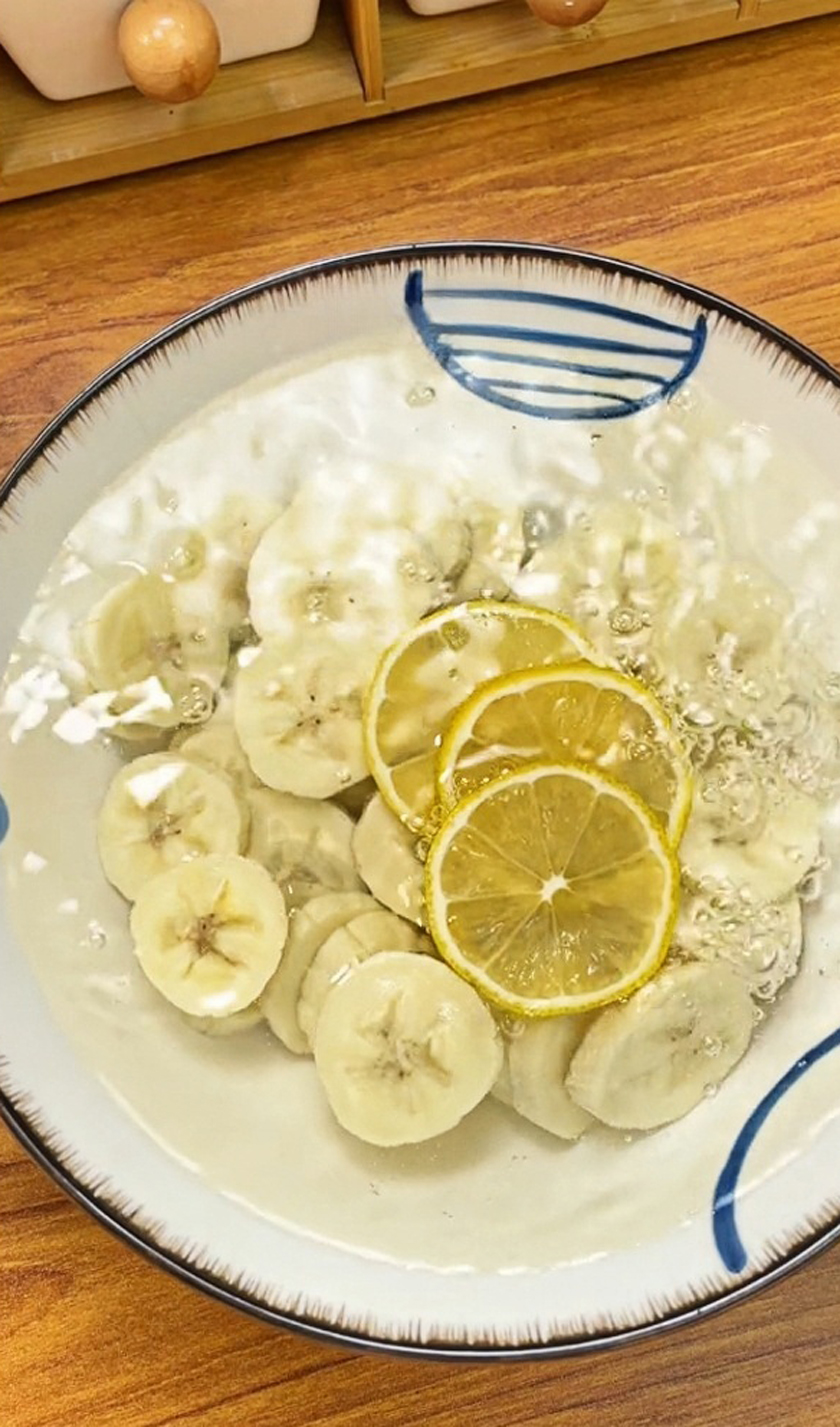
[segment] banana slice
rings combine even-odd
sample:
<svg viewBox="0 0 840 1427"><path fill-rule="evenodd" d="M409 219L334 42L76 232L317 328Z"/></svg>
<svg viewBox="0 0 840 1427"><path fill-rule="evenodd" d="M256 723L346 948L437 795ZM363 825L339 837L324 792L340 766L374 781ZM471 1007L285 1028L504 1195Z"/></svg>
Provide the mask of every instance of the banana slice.
<svg viewBox="0 0 840 1427"><path fill-rule="evenodd" d="M236 733L231 707L220 704L208 722L196 731L187 730L176 733L169 746L171 751L178 750L192 760L224 774L230 781L243 802L247 801L248 794L260 786L253 772Z"/></svg>
<svg viewBox="0 0 840 1427"><path fill-rule="evenodd" d="M363 693L370 667L370 655L352 647L340 649L326 645L315 628L304 637L289 640L276 638L264 643L240 670L234 688L234 716L237 733L255 774L268 787L306 797L327 798L367 776L361 714Z"/></svg>
<svg viewBox="0 0 840 1427"><path fill-rule="evenodd" d="M348 641L367 640L376 654L429 607L442 587L443 573L426 543L409 529L378 520L376 511L342 499L328 503L305 486L264 534L251 560L247 581L251 622L262 638L277 636L301 643L313 627L328 631L339 649Z"/></svg>
<svg viewBox="0 0 840 1427"><path fill-rule="evenodd" d="M718 1086L744 1055L754 1029L753 1005L743 978L731 967L721 964L685 963L670 966L624 1003L606 1008L596 1019L573 1056L565 1087L575 1103L603 1122L619 1129L653 1129L683 1117Z"/></svg>
<svg viewBox="0 0 840 1427"><path fill-rule="evenodd" d="M737 841L720 838L717 821L699 816L690 819L679 850L679 856L686 881L695 888L716 885L720 890L733 889L747 895L757 905L780 900L799 884L819 859L821 810L816 800L791 791L782 802L770 810L763 827L747 840Z"/></svg>
<svg viewBox="0 0 840 1427"><path fill-rule="evenodd" d="M302 982L318 950L335 930L356 917L379 909L375 899L362 893L348 892L319 895L295 912L291 919L289 935L279 967L267 985L260 999L260 1007L272 1031L290 1051L302 1055L310 1052L309 1044L298 1023L297 1012Z"/></svg>
<svg viewBox="0 0 840 1427"><path fill-rule="evenodd" d="M248 618L247 574L250 561L262 535L281 512L278 503L257 495L238 493L226 497L204 527L169 532L154 552L159 566L167 578L175 582L173 597L176 605L184 614L202 618L213 618L240 639Z"/></svg>
<svg viewBox="0 0 840 1427"><path fill-rule="evenodd" d="M77 633L77 651L95 692L111 696L101 724L117 734L129 737L155 729L172 728L181 723L201 723L209 717L228 664L228 638L210 610L201 620L179 614L173 601L170 584L156 574L135 574L120 582L94 606Z"/></svg>
<svg viewBox="0 0 840 1427"><path fill-rule="evenodd" d="M673 954L692 960L708 962L722 961L732 966L744 978L752 996L758 1000L772 1000L784 984L795 975L799 964L803 942L802 910L798 895L794 891L781 900L757 907L749 898L742 898L736 891L725 896L719 892L711 895L698 894L682 901L674 936Z"/></svg>
<svg viewBox="0 0 840 1427"><path fill-rule="evenodd" d="M691 554L670 525L632 501L610 501L570 526L562 534L535 549L512 585L518 599L572 615L606 655L613 653L617 643L647 642L652 614L667 607L686 578Z"/></svg>
<svg viewBox="0 0 840 1427"><path fill-rule="evenodd" d="M560 1016L551 1019L519 1023L506 1045L508 1080L509 1103L523 1117L560 1139L576 1140L592 1122L592 1116L572 1099L564 1082L572 1058L593 1018L585 1016Z"/></svg>
<svg viewBox="0 0 840 1427"><path fill-rule="evenodd" d="M703 580L685 584L683 594L664 610L651 645L666 684L682 708L697 711L706 722L729 717L739 720L755 713L756 703L778 693L791 662L783 647L793 610L792 600L786 589L759 569L746 565L712 565L705 567Z"/></svg>
<svg viewBox="0 0 840 1427"><path fill-rule="evenodd" d="M289 910L295 910L320 892L364 890L355 868L351 848L354 824L347 814L333 804L264 788L255 788L246 796L250 813L250 833L247 854L266 867L283 892Z"/></svg>
<svg viewBox="0 0 840 1427"><path fill-rule="evenodd" d="M146 884L170 867L210 853L229 854L241 851L245 833L243 813L230 781L221 773L212 771L180 753L144 755L125 765L112 780L100 810L97 829L99 856L106 878L129 900L134 900Z"/></svg>
<svg viewBox="0 0 840 1427"><path fill-rule="evenodd" d="M353 968L372 956L385 952L430 952L433 944L428 939L397 915L387 911L378 910L363 913L333 931L317 951L302 981L297 1008L297 1021L309 1046L313 1044L318 1020L328 996Z"/></svg>
<svg viewBox="0 0 840 1427"><path fill-rule="evenodd" d="M373 894L383 905L399 915L422 925L424 921L423 866L416 853L417 839L386 805L380 794L376 792L355 827L352 837L352 853L361 878Z"/></svg>
<svg viewBox="0 0 840 1427"><path fill-rule="evenodd" d="M501 1037L493 1018L475 991L443 963L415 953L383 952L358 965L330 992L318 1021L314 1042L315 1063L335 1119L350 1133L373 1145L392 1146L430 1139L452 1128L485 1097L496 1079L502 1063Z"/></svg>
<svg viewBox="0 0 840 1427"><path fill-rule="evenodd" d="M182 1019L193 1029L202 1034L217 1038L225 1038L249 1031L265 1023L265 1019L258 1004L254 1003L228 1015L222 1016L196 1016L181 1012Z"/></svg>
<svg viewBox="0 0 840 1427"><path fill-rule="evenodd" d="M526 552L522 509L517 505L503 509L488 502L473 502L459 510L462 522L462 550L456 566L446 573L452 593L451 598L458 601L485 598L503 599L508 596Z"/></svg>
<svg viewBox="0 0 840 1427"><path fill-rule="evenodd" d="M283 896L263 867L239 856L209 855L163 872L141 889L129 920L139 964L152 984L177 1008L193 1016L227 1017L252 1005L279 964L287 934L288 921Z"/></svg>

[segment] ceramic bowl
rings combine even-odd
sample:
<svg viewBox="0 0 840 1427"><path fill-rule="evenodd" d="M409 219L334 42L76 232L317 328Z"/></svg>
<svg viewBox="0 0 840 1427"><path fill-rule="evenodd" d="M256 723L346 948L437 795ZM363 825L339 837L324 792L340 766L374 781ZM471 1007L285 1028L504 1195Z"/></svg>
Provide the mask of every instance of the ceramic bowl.
<svg viewBox="0 0 840 1427"><path fill-rule="evenodd" d="M488 1099L457 1130L430 1143L386 1151L351 1140L332 1121L309 1060L291 1057L261 1028L229 1041L195 1035L146 983L131 954L125 904L105 882L97 860L94 816L116 756L111 748L53 736L66 702L59 679L15 642L64 539L114 482L131 470L165 511L173 489L195 499L250 470L271 487L292 464L302 480L353 457L422 489L424 473L446 462L571 504L602 493L638 501L689 501L712 482L739 550L784 582L811 613L838 629L840 512L835 467L840 440L840 380L828 365L780 332L712 294L624 263L568 251L511 244L413 246L316 263L254 283L176 322L102 375L51 422L0 487L0 669L17 649L0 712L0 1110L33 1158L102 1223L184 1281L266 1320L346 1343L457 1357L545 1356L620 1342L703 1316L784 1274L840 1234L840 978L838 820L826 808L822 882L805 906L805 955L735 1071L685 1119L647 1135L600 1130L571 1145L556 1140ZM143 499L122 527L94 523L100 558L123 558L143 540ZM823 653L830 669L840 653L829 632Z"/></svg>

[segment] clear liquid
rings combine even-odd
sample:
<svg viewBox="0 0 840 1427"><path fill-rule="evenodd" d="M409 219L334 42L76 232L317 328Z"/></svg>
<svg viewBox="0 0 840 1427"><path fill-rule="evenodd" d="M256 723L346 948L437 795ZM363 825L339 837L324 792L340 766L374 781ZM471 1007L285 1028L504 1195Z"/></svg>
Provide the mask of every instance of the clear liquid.
<svg viewBox="0 0 840 1427"><path fill-rule="evenodd" d="M358 557L359 541L345 537L358 526L366 533L366 582L398 566L408 590L405 619L484 591L560 610L580 625L605 659L650 686L667 705L698 778L694 808L724 845L750 846L771 831L793 795L813 800L818 810L834 806L840 784L840 680L823 605L810 588L776 580L771 572L783 552L752 538L733 510L731 472L746 448L746 434L698 390L691 413L660 411L589 434L523 421L482 445L485 410L461 393L451 399L441 386L428 401L423 380L389 386L388 363L369 358L367 424L347 409L348 442L335 439L343 421L333 368L295 380L281 402L271 387L235 398L243 438L238 460L215 460L213 426L198 421L104 494L64 544L25 625L2 686L3 768L20 762L22 786L45 741L62 746L54 768L69 790L80 787L95 762L100 786L125 756L168 745L223 703L238 669L252 657L256 636L249 622L245 578L253 536L286 507L300 484L314 491L310 525L317 569L305 570L295 590L317 626L331 621L336 612L323 597L325 552L332 538L348 565ZM89 688L76 640L78 625L117 577L155 570L206 626L209 597L218 602L232 657L216 683L189 682L173 721L140 728L146 742L132 743ZM764 903L738 880L685 878L686 939L672 954L744 966L763 1017L798 967L789 965L793 934L779 913L777 896ZM819 840L815 856L795 841L779 855L790 862L788 897L814 904L830 866ZM271 466L272 421L289 431L300 409L306 437ZM179 462L186 447L203 455L207 482L181 479ZM312 414L329 390L331 422L313 439ZM345 601L338 616L351 632L368 617ZM374 663L390 633L379 629L362 643ZM408 422L431 419L414 460ZM15 843L15 856L41 855L35 823L26 845ZM254 519L236 519L236 499L254 500ZM816 555L798 529L800 567ZM126 912L111 901L108 929ZM93 861L83 871L87 882L100 876ZM247 433L260 431L259 460ZM108 932L107 943L120 958L119 938ZM57 898L51 920L64 927ZM682 440L691 415L691 441Z"/></svg>

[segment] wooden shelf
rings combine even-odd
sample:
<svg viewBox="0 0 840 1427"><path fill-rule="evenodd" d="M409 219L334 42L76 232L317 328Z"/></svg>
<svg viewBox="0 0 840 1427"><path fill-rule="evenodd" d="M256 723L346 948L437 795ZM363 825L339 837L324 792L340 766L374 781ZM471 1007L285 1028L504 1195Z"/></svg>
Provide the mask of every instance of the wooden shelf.
<svg viewBox="0 0 840 1427"><path fill-rule="evenodd" d="M753 28L840 10L838 0L740 0L612 0L595 23L570 30L556 30L535 21L524 4L514 1L428 20L411 13L401 0L381 0L381 18L386 104L396 109L497 89L737 34Z"/></svg>
<svg viewBox="0 0 840 1427"><path fill-rule="evenodd" d="M607 6L598 22L570 30L554 29L535 21L526 6L513 0L483 9L456 13L433 21L415 16L401 0L383 0L381 11L386 94L389 102L424 102L431 89L441 99L512 85L712 38L738 29L738 0L637 0L631 4L617 0Z"/></svg>
<svg viewBox="0 0 840 1427"><path fill-rule="evenodd" d="M571 31L554 30L535 20L521 0L433 18L416 16L399 0L324 0L313 41L301 48L224 67L205 97L174 109L157 105L128 90L61 103L42 98L0 51L0 201L265 142L380 115L733 35L747 30L840 11L840 0L612 0L595 22Z"/></svg>
<svg viewBox="0 0 840 1427"><path fill-rule="evenodd" d="M272 140L364 118L366 106L361 80L338 3L324 0L314 38L304 47L224 66L205 96L190 103L172 108L151 102L129 89L61 103L44 99L0 52L0 198L9 199Z"/></svg>

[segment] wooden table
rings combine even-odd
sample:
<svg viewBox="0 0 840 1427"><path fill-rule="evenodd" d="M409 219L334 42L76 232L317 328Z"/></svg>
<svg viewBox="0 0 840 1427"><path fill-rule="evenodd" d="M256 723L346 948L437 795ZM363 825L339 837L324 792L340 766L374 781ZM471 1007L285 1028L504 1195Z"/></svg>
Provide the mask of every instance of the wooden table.
<svg viewBox="0 0 840 1427"><path fill-rule="evenodd" d="M2 213L0 342L3 400L0 464L6 466L58 406L124 350L184 310L259 274L317 256L408 239L502 237L567 243L651 264L716 289L767 316L840 365L840 19L829 18L514 92L8 206ZM706 1324L617 1352L537 1364L466 1366L351 1355L269 1328L196 1295L136 1257L68 1202L0 1129L0 1418L6 1427L229 1427L413 1427L495 1427L653 1427L727 1427L760 1421L770 1427L836 1427L840 1416L840 1254L830 1252L789 1280Z"/></svg>

